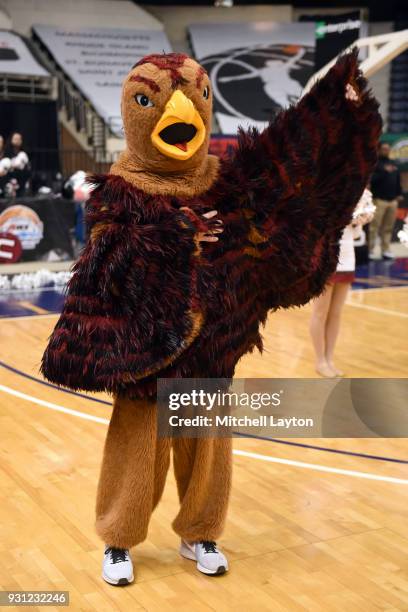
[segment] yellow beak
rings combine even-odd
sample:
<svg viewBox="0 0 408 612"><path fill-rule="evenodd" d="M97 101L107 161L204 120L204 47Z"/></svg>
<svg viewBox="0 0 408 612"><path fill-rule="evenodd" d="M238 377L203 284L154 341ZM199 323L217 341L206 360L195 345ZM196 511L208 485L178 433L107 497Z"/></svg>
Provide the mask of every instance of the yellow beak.
<svg viewBox="0 0 408 612"><path fill-rule="evenodd" d="M181 90L176 90L167 103L163 114L156 125L151 135L151 139L153 144L160 152L169 157L179 160L187 160L198 150L205 140L206 130L202 119L191 100L185 96Z"/></svg>

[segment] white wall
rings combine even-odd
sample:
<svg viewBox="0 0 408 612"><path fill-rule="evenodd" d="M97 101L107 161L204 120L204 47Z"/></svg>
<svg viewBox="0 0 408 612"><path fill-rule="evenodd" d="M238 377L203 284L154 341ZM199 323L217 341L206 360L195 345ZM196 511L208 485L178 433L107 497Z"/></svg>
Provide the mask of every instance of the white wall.
<svg viewBox="0 0 408 612"><path fill-rule="evenodd" d="M2 9L10 16L13 29L24 35L29 35L32 24L56 25L61 27L68 28L83 26L108 27L119 27L141 29L163 29L161 22L152 15L132 2L125 0L0 0L0 14Z"/></svg>
<svg viewBox="0 0 408 612"><path fill-rule="evenodd" d="M210 6L193 6L193 1L191 6L158 6L142 5L144 9L164 23L167 35L174 50L178 52L191 52L187 34L187 26L191 23L210 23L264 21L292 22L292 5L279 5L273 6L261 5L245 6L241 5L230 8L225 8Z"/></svg>
<svg viewBox="0 0 408 612"><path fill-rule="evenodd" d="M11 19L6 11L0 7L0 29L11 29L12 25Z"/></svg>

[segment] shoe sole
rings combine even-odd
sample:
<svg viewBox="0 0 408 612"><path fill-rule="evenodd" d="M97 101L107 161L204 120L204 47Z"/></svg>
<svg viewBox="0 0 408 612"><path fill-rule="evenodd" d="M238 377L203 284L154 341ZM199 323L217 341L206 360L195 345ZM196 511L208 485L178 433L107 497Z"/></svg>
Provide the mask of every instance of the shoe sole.
<svg viewBox="0 0 408 612"><path fill-rule="evenodd" d="M227 568L224 567L226 566L219 566L216 571L211 571L207 569L202 566L197 562L197 569L202 573L206 575L213 576L217 576L225 574L227 572Z"/></svg>
<svg viewBox="0 0 408 612"><path fill-rule="evenodd" d="M122 578L117 581L115 581L109 578L103 573L102 572L102 576L103 580L111 585L116 586L125 586L132 583L134 580L134 574L130 579L124 578Z"/></svg>
<svg viewBox="0 0 408 612"><path fill-rule="evenodd" d="M195 555L191 552L184 549L183 551L179 551L182 557L196 562L197 568L200 572L206 575L212 576L216 576L225 574L229 569L223 565L219 566L216 570L213 571L206 568L199 563L196 559Z"/></svg>

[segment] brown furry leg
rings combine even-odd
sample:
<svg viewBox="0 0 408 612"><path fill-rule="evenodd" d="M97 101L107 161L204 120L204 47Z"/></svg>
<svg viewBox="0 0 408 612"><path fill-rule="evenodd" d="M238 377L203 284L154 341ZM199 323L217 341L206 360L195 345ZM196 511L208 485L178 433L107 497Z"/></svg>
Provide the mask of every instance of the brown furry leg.
<svg viewBox="0 0 408 612"><path fill-rule="evenodd" d="M174 531L187 541L216 540L221 534L223 530L227 512L231 483L232 461L232 440L228 438L213 438L191 439L175 438L173 442L174 456L174 468L181 505L179 513L173 523Z"/></svg>
<svg viewBox="0 0 408 612"><path fill-rule="evenodd" d="M122 548L130 548L146 538L150 516L162 493L169 464L170 440L157 438L156 406L154 404L122 398L116 398L106 440L97 496L96 511L96 531L107 545Z"/></svg>

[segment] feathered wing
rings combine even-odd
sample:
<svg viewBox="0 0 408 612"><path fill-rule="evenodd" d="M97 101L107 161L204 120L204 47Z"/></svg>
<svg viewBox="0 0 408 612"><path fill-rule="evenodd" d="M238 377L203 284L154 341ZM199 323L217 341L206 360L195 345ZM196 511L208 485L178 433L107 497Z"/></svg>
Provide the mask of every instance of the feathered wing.
<svg viewBox="0 0 408 612"><path fill-rule="evenodd" d="M281 113L271 125L260 134L255 130L240 135L238 148L232 160L224 164L223 173L218 187L220 196L238 199L250 223L244 253L261 264L253 268L262 275L258 284L268 309L303 304L320 293L337 264L338 244L342 230L350 221L352 213L367 183L376 161L377 144L381 128L381 120L376 101L367 89L367 83L359 70L356 51L340 58L332 69L296 105ZM345 89L349 82L358 94L358 102L345 100Z"/></svg>
<svg viewBox="0 0 408 612"><path fill-rule="evenodd" d="M206 273L199 255L199 248L195 238L197 231L204 231L209 228L192 214L169 210L165 202L161 208L154 199L151 203L137 202L138 194L130 198L132 187L119 177L101 178L89 201L87 217L91 237L81 256L75 265L61 316L51 336L42 360L42 372L48 380L71 388L93 391L124 392L129 385L166 367L188 347L199 333L203 319L200 291L208 289Z"/></svg>

